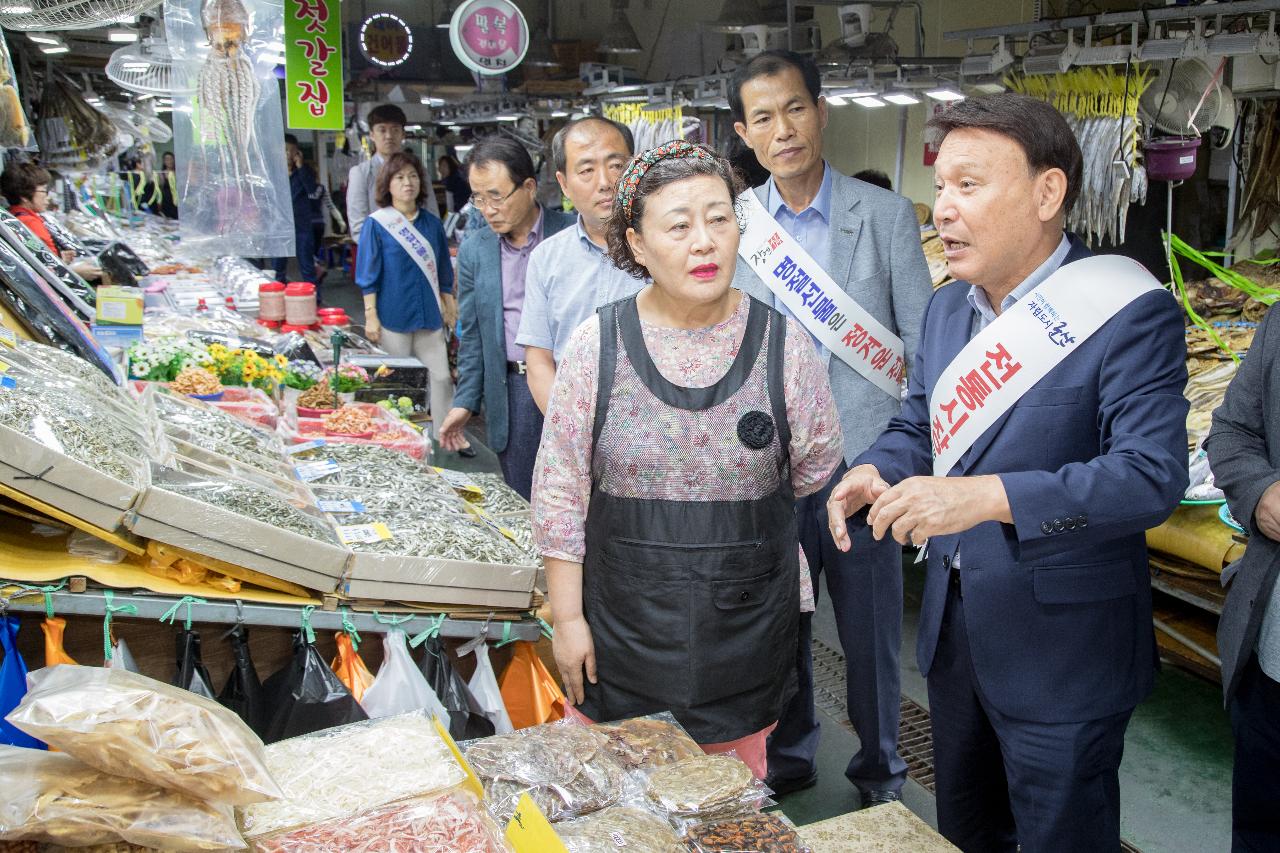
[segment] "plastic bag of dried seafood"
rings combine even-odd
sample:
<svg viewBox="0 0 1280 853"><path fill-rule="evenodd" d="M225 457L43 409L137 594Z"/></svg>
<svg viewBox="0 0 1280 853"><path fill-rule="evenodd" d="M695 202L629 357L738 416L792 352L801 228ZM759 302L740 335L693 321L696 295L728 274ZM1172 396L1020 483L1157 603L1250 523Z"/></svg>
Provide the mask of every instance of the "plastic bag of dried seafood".
<svg viewBox="0 0 1280 853"><path fill-rule="evenodd" d="M617 805L586 816L557 824L555 829L568 853L617 853L620 849L630 853L686 853L686 848L670 825L662 818L634 806Z"/></svg>
<svg viewBox="0 0 1280 853"><path fill-rule="evenodd" d="M74 847L122 842L170 851L221 851L246 847L237 830L231 807L214 805L181 793L108 773L85 764L69 755L0 745L0 840L44 842Z"/></svg>
<svg viewBox="0 0 1280 853"><path fill-rule="evenodd" d="M794 825L783 815L776 813L746 815L714 823L690 826L685 839L688 850L692 853L811 853L811 849L803 843Z"/></svg>
<svg viewBox="0 0 1280 853"><path fill-rule="evenodd" d="M465 745L465 758L485 786L485 800L493 816L504 825L514 813L520 796L527 792L551 822L555 822L588 814L618 803L626 793L627 771L610 755L607 737L587 726L562 721L528 728L471 742Z"/></svg>
<svg viewBox="0 0 1280 853"><path fill-rule="evenodd" d="M195 92L176 91L173 108L175 153L184 170L178 177L179 224L184 250L201 256L286 257L295 255L294 226L287 168L279 147L284 131L272 56L283 39L283 6L264 0L166 0L164 14L167 39L176 72L196 81Z"/></svg>
<svg viewBox="0 0 1280 853"><path fill-rule="evenodd" d="M7 719L17 728L97 769L182 792L209 802L243 805L281 797L283 793L267 769L263 743L241 719L218 703L173 686L121 669L65 665L36 671L28 676L28 693Z"/></svg>
<svg viewBox="0 0 1280 853"><path fill-rule="evenodd" d="M608 738L608 750L626 769L646 771L705 754L670 712L663 713L606 723L593 724L592 728Z"/></svg>
<svg viewBox="0 0 1280 853"><path fill-rule="evenodd" d="M645 782L645 800L648 808L666 817L672 825L683 832L693 825L717 821L756 812L773 802L769 797L769 789L755 779L749 767L732 752L694 756L654 769Z"/></svg>
<svg viewBox="0 0 1280 853"><path fill-rule="evenodd" d="M253 848L260 853L284 853L303 850L313 853L385 853L389 851L412 851L416 853L506 853L509 849L499 829L472 793L460 788L427 797L399 802L362 812L352 816L318 823L266 839L255 840Z"/></svg>
<svg viewBox="0 0 1280 853"><path fill-rule="evenodd" d="M462 782L466 774L425 713L408 714L348 724L271 744L266 749L267 765L285 792L285 799L243 807L238 813L245 837L253 840L325 821L343 819L392 803L453 788Z"/></svg>

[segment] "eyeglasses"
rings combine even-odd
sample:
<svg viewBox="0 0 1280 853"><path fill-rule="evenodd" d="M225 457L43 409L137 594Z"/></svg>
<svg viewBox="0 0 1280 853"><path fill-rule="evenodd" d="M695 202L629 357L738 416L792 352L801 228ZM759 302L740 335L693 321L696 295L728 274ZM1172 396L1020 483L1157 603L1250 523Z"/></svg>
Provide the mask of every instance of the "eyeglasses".
<svg viewBox="0 0 1280 853"><path fill-rule="evenodd" d="M499 196L495 193L490 193L482 195L473 193L470 197L470 203L477 208L483 210L491 207L496 208L500 206L513 196L523 185L517 185L513 190L503 196Z"/></svg>

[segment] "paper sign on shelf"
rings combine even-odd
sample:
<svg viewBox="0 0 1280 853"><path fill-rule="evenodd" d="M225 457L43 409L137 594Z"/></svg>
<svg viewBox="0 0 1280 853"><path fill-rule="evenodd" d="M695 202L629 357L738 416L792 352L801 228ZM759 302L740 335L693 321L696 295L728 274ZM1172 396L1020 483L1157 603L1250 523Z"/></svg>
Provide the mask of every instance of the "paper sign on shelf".
<svg viewBox="0 0 1280 853"><path fill-rule="evenodd" d="M347 499L340 500L317 500L316 505L322 512L338 514L363 514L366 510L365 505L359 501Z"/></svg>
<svg viewBox="0 0 1280 853"><path fill-rule="evenodd" d="M483 498L483 491L480 487L470 476L463 472L437 467L435 469L449 484L453 489L479 498Z"/></svg>
<svg viewBox="0 0 1280 853"><path fill-rule="evenodd" d="M304 452L322 447L326 445L325 439L315 439L302 443L293 445L287 448L285 452L289 455L296 455Z"/></svg>
<svg viewBox="0 0 1280 853"><path fill-rule="evenodd" d="M521 795L514 813L505 830L505 837L517 853L567 853L567 849L546 818L527 792Z"/></svg>
<svg viewBox="0 0 1280 853"><path fill-rule="evenodd" d="M483 800L484 794L483 786L473 770L462 754L456 742L449 733L447 729L438 718L433 715L432 720L437 732L448 747L456 760L467 775L462 784L479 798Z"/></svg>
<svg viewBox="0 0 1280 853"><path fill-rule="evenodd" d="M388 527L382 522L353 525L340 525L336 527L341 542L345 545L360 543L369 544L391 539L392 535Z"/></svg>
<svg viewBox="0 0 1280 853"><path fill-rule="evenodd" d="M17 346L17 336L15 332L7 328L0 327L0 342L8 346L16 348Z"/></svg>
<svg viewBox="0 0 1280 853"><path fill-rule="evenodd" d="M341 469L334 459L326 459L295 466L294 470L299 479L305 482L309 482L337 472Z"/></svg>

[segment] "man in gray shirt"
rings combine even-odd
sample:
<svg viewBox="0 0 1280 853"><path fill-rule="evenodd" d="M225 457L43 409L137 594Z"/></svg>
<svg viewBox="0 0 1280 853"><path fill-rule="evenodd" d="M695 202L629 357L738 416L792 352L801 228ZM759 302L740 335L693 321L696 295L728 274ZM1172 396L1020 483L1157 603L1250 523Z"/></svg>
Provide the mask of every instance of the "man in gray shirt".
<svg viewBox="0 0 1280 853"><path fill-rule="evenodd" d="M349 232L353 242L358 242L360 231L364 221L378 206L375 199L377 177L386 159L396 152L403 150L407 119L402 109L394 104L384 104L371 109L367 118L371 138L376 149L372 158L350 168L346 198L346 209ZM432 183L428 178L424 208L434 215L439 216L438 204Z"/></svg>
<svg viewBox="0 0 1280 853"><path fill-rule="evenodd" d="M560 187L578 212L576 226L545 240L531 255L526 276L526 292L517 343L524 346L530 390L537 405L545 414L559 358L574 331L600 306L637 292L646 283L619 270L606 256L606 224L611 215L618 180L633 153L633 136L626 126L596 115L570 121L553 137L552 154Z"/></svg>
<svg viewBox="0 0 1280 853"><path fill-rule="evenodd" d="M1217 485L1224 490L1233 517L1252 534L1244 557L1224 570L1222 582L1229 585L1217 632L1224 692L1230 711L1235 741L1232 800L1233 816L1233 851L1280 850L1280 742L1280 587L1276 581L1280 570L1280 315L1273 307L1264 318L1238 372L1228 388L1223 405L1214 412L1212 429L1205 445Z"/></svg>

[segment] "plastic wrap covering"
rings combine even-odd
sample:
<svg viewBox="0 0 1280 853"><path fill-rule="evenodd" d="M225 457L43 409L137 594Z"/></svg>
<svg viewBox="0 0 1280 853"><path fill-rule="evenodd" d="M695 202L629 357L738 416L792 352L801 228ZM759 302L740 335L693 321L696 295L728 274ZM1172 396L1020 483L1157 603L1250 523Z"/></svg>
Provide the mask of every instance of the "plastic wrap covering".
<svg viewBox="0 0 1280 853"><path fill-rule="evenodd" d="M284 794L268 772L262 741L232 712L216 702L138 674L118 669L66 665L43 669L29 675L29 691L9 720L18 728L96 769L183 792L209 802L245 805L279 797Z"/></svg>
<svg viewBox="0 0 1280 853"><path fill-rule="evenodd" d="M22 244L18 249L20 256L23 249L30 253L34 262L52 278L49 282L65 296L85 321L93 318L92 306L96 303L96 295L92 287L66 265L59 256L54 253L19 220L7 211L0 211L0 221L6 230L6 236L11 236Z"/></svg>
<svg viewBox="0 0 1280 853"><path fill-rule="evenodd" d="M402 421L379 417L373 423L370 432L357 435L345 435L331 431L323 419L303 417L290 421L281 426L281 430L287 439L294 442L304 442L322 438L331 444L373 445L398 452L419 460L430 458L430 441L426 436Z"/></svg>
<svg viewBox="0 0 1280 853"><path fill-rule="evenodd" d="M33 143L31 127L28 122L18 93L16 76L8 47L2 35L0 35L0 148L28 148Z"/></svg>
<svg viewBox="0 0 1280 853"><path fill-rule="evenodd" d="M0 829L0 841L38 841L77 847L122 841L168 851L221 851L246 847L236 828L230 807L210 804L183 794L111 774L87 766L71 756L0 745Z"/></svg>
<svg viewBox="0 0 1280 853"><path fill-rule="evenodd" d="M110 483L98 485L117 494L135 492L143 485L149 446L134 430L91 396L51 385L40 380L23 378L17 388L0 388L0 426L26 438L21 442L10 437L0 442L0 461L36 475L57 460L49 458L49 451L72 460L124 485L113 490Z"/></svg>
<svg viewBox="0 0 1280 853"><path fill-rule="evenodd" d="M52 348L22 342L17 350L12 349L0 351L0 358L8 367L5 373L16 381L34 382L41 392L62 391L87 400L94 409L117 420L150 443L151 429L141 408L122 388L114 385L100 372L81 360ZM59 362L64 359L75 364L76 370L68 370ZM92 371L83 375L79 370Z"/></svg>
<svg viewBox="0 0 1280 853"><path fill-rule="evenodd" d="M145 316L144 333L148 341L177 336L186 337L190 335L198 340L212 334L233 337L240 342L257 340L253 337L261 332L262 328L248 321L244 316L221 305L208 305L208 310L192 313L183 313L179 310L148 307ZM166 289L171 296L176 288L171 286ZM194 301L188 310L195 310ZM218 299L214 291L212 298Z"/></svg>
<svg viewBox="0 0 1280 853"><path fill-rule="evenodd" d="M195 94L176 93L173 114L176 157L185 169L178 175L180 226L184 248L206 256L286 257L295 255L294 226L288 174L279 148L283 127L275 70L277 50L267 46L283 42L283 8L263 0L166 0L164 18L175 71L197 81Z"/></svg>
<svg viewBox="0 0 1280 853"><path fill-rule="evenodd" d="M211 473L230 476L280 490L282 480L292 480L292 472L276 457L270 457L233 446L216 446L202 435L190 433L178 427L169 427L164 430L175 456L165 459L167 464L190 473Z"/></svg>
<svg viewBox="0 0 1280 853"><path fill-rule="evenodd" d="M568 853L616 853L621 850L631 853L686 853L686 849L670 826L661 818L639 809L626 806L614 806L590 815L557 824L556 830Z"/></svg>
<svg viewBox="0 0 1280 853"><path fill-rule="evenodd" d="M268 430L275 430L279 417L279 410L269 396L259 388L230 386L226 388L221 399L210 401L214 407L241 420Z"/></svg>
<svg viewBox="0 0 1280 853"><path fill-rule="evenodd" d="M104 348L98 344L82 321L81 317L68 303L8 242L0 238L0 300L41 342L56 346L84 359L115 381L122 381L118 369Z"/></svg>
<svg viewBox="0 0 1280 853"><path fill-rule="evenodd" d="M262 270L240 257L226 256L216 260L210 270L210 281L223 295L232 297L240 310L257 313L259 285L270 280Z"/></svg>
<svg viewBox="0 0 1280 853"><path fill-rule="evenodd" d="M174 394L152 385L143 394L144 405L154 411L156 421L166 429L177 428L187 431L189 442L208 450L236 458L236 449L271 459L280 459L283 452L283 445L274 433L254 426L213 406ZM249 465L258 460L245 460Z"/></svg>
<svg viewBox="0 0 1280 853"><path fill-rule="evenodd" d="M245 536L249 523L291 533L326 543L336 543L335 535L322 514L310 507L281 493L242 481L202 479L157 466L152 471L151 488L179 495L222 512L204 512L196 525L213 538L225 541L235 541Z"/></svg>
<svg viewBox="0 0 1280 853"><path fill-rule="evenodd" d="M408 456L376 446L335 442L331 444L327 442L323 447L296 453L295 458L304 461L331 459L338 463L339 470L311 480L314 484L386 494L389 501L396 493L409 502L409 509L415 508L414 498L425 496L454 498L454 493L439 475L425 469Z"/></svg>
<svg viewBox="0 0 1280 853"><path fill-rule="evenodd" d="M593 725L594 729L607 737L609 751L625 768L644 770L675 763L683 759L701 756L705 754L669 712L661 714L634 718L612 723Z"/></svg>
<svg viewBox="0 0 1280 853"><path fill-rule="evenodd" d="M381 515L377 519L385 524L391 533L391 538L373 542L355 542L350 544L353 549L361 552L432 558L465 562L497 564L507 566L533 565L519 548L491 527L478 519L458 516L432 517L417 513L393 515Z"/></svg>
<svg viewBox="0 0 1280 853"><path fill-rule="evenodd" d="M711 822L757 811L768 802L768 790L755 780L749 767L731 753L691 757L655 769L647 779L646 796L649 806L664 815L675 825Z"/></svg>
<svg viewBox="0 0 1280 853"><path fill-rule="evenodd" d="M113 374L105 373L79 355L73 354L53 346L31 341L18 340L18 349L20 354L36 360L38 366L42 366L48 371L73 377L93 386L104 393L114 393L127 396L123 385Z"/></svg>
<svg viewBox="0 0 1280 853"><path fill-rule="evenodd" d="M378 807L452 788L462 782L466 775L426 714L416 713L350 724L269 745L266 750L268 767L285 792L285 799L246 807L239 813L246 838L270 836L327 821L346 819Z"/></svg>
<svg viewBox="0 0 1280 853"><path fill-rule="evenodd" d="M691 826L686 836L687 849L692 853L810 853L810 848L803 844L794 826L781 815L771 814L755 814L716 823Z"/></svg>
<svg viewBox="0 0 1280 853"><path fill-rule="evenodd" d="M458 789L434 796L393 804L361 813L348 818L322 822L268 839L256 841L254 847L261 853L287 853L304 850L310 853L386 853L390 851L411 851L415 853L506 853L509 849L498 828L472 795Z"/></svg>
<svg viewBox="0 0 1280 853"><path fill-rule="evenodd" d="M607 738L589 727L560 722L530 728L466 744L465 758L484 784L487 805L495 818L505 825L514 813L520 796L527 792L550 821L554 822L595 812L619 801L623 794L625 771L609 754Z"/></svg>

